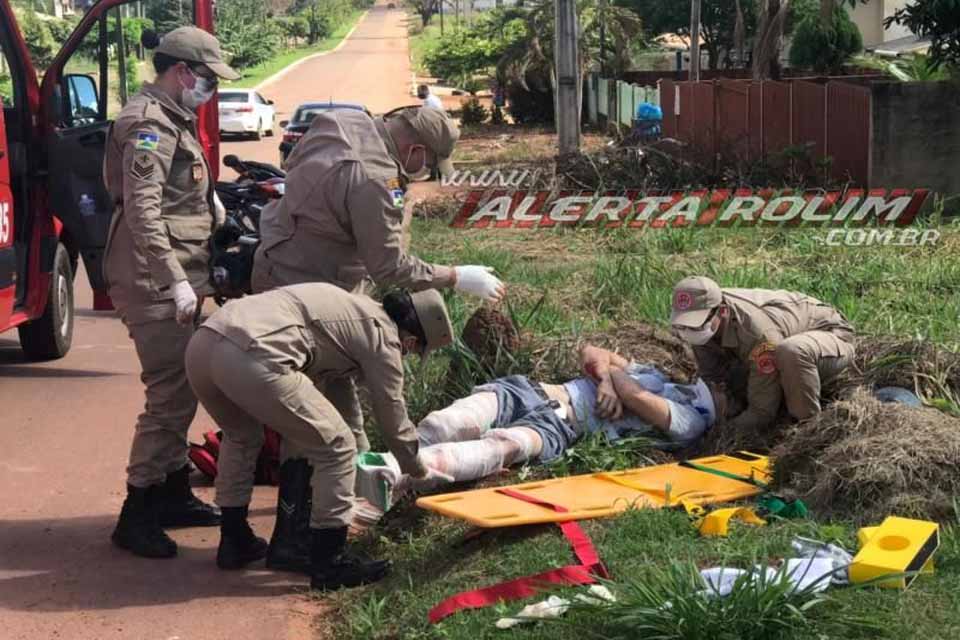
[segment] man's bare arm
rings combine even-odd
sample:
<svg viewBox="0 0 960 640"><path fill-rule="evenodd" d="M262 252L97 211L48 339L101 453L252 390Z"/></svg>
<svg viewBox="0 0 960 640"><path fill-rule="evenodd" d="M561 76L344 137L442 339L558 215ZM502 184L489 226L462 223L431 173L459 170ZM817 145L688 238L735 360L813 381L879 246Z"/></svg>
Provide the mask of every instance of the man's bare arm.
<svg viewBox="0 0 960 640"><path fill-rule="evenodd" d="M583 371L599 383L613 369L617 369L621 370L629 365L629 361L616 353L590 344L585 344L580 351L580 360Z"/></svg>
<svg viewBox="0 0 960 640"><path fill-rule="evenodd" d="M664 432L669 432L671 417L669 403L664 399L647 391L621 369L611 371L611 379L616 393L624 408L649 424Z"/></svg>
<svg viewBox="0 0 960 640"><path fill-rule="evenodd" d="M597 383L597 399L596 412L600 418L615 420L622 417L623 406L614 388L611 378L611 371L622 371L630 362L615 353L602 348L587 344L580 349L580 358L583 371Z"/></svg>

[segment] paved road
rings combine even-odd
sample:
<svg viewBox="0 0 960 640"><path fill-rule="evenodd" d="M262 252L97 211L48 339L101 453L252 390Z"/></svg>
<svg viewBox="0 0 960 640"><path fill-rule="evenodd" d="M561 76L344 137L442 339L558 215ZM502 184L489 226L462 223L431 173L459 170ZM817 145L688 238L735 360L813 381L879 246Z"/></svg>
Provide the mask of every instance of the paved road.
<svg viewBox="0 0 960 640"><path fill-rule="evenodd" d="M402 12L375 7L347 40L336 50L312 59L288 70L286 74L260 87L263 97L274 100L277 111L277 122L289 119L298 104L307 101L349 102L363 104L374 114L383 113L401 105L420 103L411 93L411 73ZM274 137L264 137L261 141L239 140L232 137L225 140L221 150L222 155L234 154L241 158L278 163L281 131L278 126ZM231 179L235 174L226 168L222 179Z"/></svg>
<svg viewBox="0 0 960 640"><path fill-rule="evenodd" d="M141 560L110 546L109 537L124 496L124 470L133 422L143 403L137 359L122 324L110 313L94 313L84 274L79 274L74 346L66 358L52 363L23 363L14 332L0 337L0 566L0 639L9 640L69 639L206 640L271 640L311 638L310 619L318 607L302 595L307 580L260 570L232 573L217 571L214 562L218 533L213 528L171 532L182 550L174 560ZM350 38L337 52L310 60L262 90L277 102L282 119L301 101L319 99L363 101L375 113L409 101L409 74L403 12L377 8L372 9ZM258 487L253 501L253 526L261 536L270 536L275 489ZM278 138L258 142L229 142L223 152L275 162ZM202 411L190 432L194 442L213 424ZM212 499L211 488L199 488L202 497Z"/></svg>

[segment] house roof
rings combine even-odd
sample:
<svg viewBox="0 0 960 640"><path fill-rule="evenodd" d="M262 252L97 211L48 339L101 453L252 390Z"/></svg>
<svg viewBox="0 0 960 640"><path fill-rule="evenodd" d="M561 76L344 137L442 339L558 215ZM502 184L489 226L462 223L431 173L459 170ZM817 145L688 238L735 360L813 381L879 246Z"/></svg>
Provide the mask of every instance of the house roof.
<svg viewBox="0 0 960 640"><path fill-rule="evenodd" d="M905 36L866 48L870 51L880 56L891 57L897 57L904 54L921 53L926 52L929 48L932 40L928 37L921 38L915 35Z"/></svg>

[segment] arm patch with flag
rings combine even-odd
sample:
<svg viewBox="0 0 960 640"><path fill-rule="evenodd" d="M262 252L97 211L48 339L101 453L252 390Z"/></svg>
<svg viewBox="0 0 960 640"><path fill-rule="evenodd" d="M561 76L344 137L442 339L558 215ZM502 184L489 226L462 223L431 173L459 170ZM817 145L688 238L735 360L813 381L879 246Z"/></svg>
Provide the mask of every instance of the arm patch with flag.
<svg viewBox="0 0 960 640"><path fill-rule="evenodd" d="M135 149L140 150L148 150L152 151L157 149L159 145L159 135L154 133L141 131L136 133L136 137Z"/></svg>

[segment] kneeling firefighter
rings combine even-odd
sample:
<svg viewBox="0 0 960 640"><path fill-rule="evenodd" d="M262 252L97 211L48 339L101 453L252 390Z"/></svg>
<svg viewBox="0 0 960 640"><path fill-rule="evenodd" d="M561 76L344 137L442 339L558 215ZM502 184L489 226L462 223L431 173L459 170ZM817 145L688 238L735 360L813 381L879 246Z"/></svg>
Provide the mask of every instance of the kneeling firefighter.
<svg viewBox="0 0 960 640"><path fill-rule="evenodd" d="M404 191L407 180L425 175L435 168L446 174L453 170L450 158L460 134L457 124L441 110L413 107L374 118L359 110L340 110L318 114L285 163L287 173L284 197L266 206L261 215L261 241L254 259L252 282L254 293L305 282L325 282L357 294L364 292L369 281L415 290L451 288L492 302L501 299L505 287L488 266L474 265L450 267L428 263L406 252L404 240ZM306 529L309 512L306 480L312 474L294 442L283 440L277 518L266 566L282 570L304 571L309 567ZM360 452L370 449L363 430L363 417L354 383L348 376L331 376L322 382L323 393L353 429Z"/></svg>
<svg viewBox="0 0 960 640"><path fill-rule="evenodd" d="M223 431L215 498L222 511L221 536L216 562L222 569L237 569L266 556L268 543L254 535L247 521L257 458L264 441L263 424L268 424L301 451L312 467L309 571L312 589L337 589L376 581L388 573L388 562L366 559L345 551L353 504L357 449L354 432L315 383L333 376L360 375L369 386L374 416L388 446L404 472L421 479L439 475L420 461L415 427L408 418L403 397L403 355L414 353L423 356L452 342L452 329L442 297L434 289L412 294L402 290L387 294L381 304L368 297L351 294L332 284L311 283L284 287L236 300L215 312L196 332L187 349L185 370L196 396Z"/></svg>

